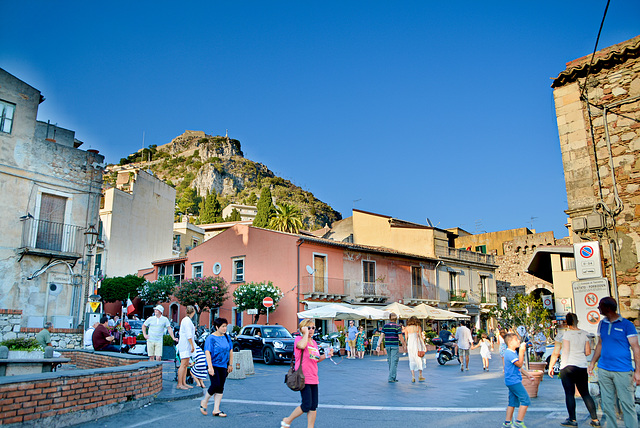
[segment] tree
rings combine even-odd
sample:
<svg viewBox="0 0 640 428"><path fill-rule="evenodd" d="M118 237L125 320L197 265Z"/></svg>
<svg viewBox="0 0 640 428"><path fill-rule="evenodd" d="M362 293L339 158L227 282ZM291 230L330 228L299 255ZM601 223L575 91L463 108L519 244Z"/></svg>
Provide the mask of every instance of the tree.
<svg viewBox="0 0 640 428"><path fill-rule="evenodd" d="M144 278L132 274L122 277L105 278L102 282L100 287L98 293L105 302L126 301L128 297L132 299L139 295L138 288L145 282Z"/></svg>
<svg viewBox="0 0 640 428"><path fill-rule="evenodd" d="M245 201L246 204L249 205L255 205L257 202L257 197L255 193L253 192L251 192L251 193L247 199Z"/></svg>
<svg viewBox="0 0 640 428"><path fill-rule="evenodd" d="M223 220L229 222L234 221L241 221L242 219L239 211L235 208L234 208L228 217Z"/></svg>
<svg viewBox="0 0 640 428"><path fill-rule="evenodd" d="M155 305L155 304L169 301L174 291L176 286L174 278L171 276L166 275L161 277L157 280L152 282L146 280L139 289L139 296L146 303Z"/></svg>
<svg viewBox="0 0 640 428"><path fill-rule="evenodd" d="M272 197L269 186L267 186L262 189L260 198L257 205L257 213L255 218L253 222L253 226L265 228L268 226L270 218L273 217L275 211L272 200Z"/></svg>
<svg viewBox="0 0 640 428"><path fill-rule="evenodd" d="M498 306L495 307L490 310L490 315L494 317L505 327L515 329L520 326L524 326L529 336L532 337L535 331L543 330L548 338L552 324L550 316L550 311L544 308L541 300L535 298L533 294L526 295L518 294L508 302L508 306L504 309Z"/></svg>
<svg viewBox="0 0 640 428"><path fill-rule="evenodd" d="M236 311L244 311L248 309L257 309L258 311L254 319L254 323L257 323L260 315L266 315L268 309L263 306L262 302L265 297L271 297L274 302L273 306L269 309L270 314L276 309L279 301L284 295L279 287L273 285L272 281L257 283L249 283L238 286L233 293L234 298L234 302L237 307Z"/></svg>
<svg viewBox="0 0 640 428"><path fill-rule="evenodd" d="M222 221L222 208L217 196L215 189L211 194L209 194L205 197L200 210L200 223L206 224L207 223L214 223Z"/></svg>
<svg viewBox="0 0 640 428"><path fill-rule="evenodd" d="M194 278L183 281L175 290L174 295L182 305L186 306L190 305L194 306L199 320L201 314L204 310L217 308L221 306L228 297L226 296L228 289L226 281L221 277L202 277L200 278Z"/></svg>
<svg viewBox="0 0 640 428"><path fill-rule="evenodd" d="M301 218L301 214L298 208L289 204L283 203L275 209L275 215L269 220L268 228L279 231L293 233L297 233L303 225Z"/></svg>
<svg viewBox="0 0 640 428"><path fill-rule="evenodd" d="M188 214L197 215L199 210L198 211L199 198L195 189L188 186L184 191L178 202L178 209L180 213L184 214Z"/></svg>

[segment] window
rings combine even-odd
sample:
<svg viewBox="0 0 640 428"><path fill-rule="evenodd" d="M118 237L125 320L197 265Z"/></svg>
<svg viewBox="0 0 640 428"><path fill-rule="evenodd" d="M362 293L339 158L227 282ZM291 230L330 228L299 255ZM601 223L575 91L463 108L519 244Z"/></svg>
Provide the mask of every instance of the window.
<svg viewBox="0 0 640 428"><path fill-rule="evenodd" d="M482 301L484 302L486 297L487 297L487 277L482 275L480 277L480 289Z"/></svg>
<svg viewBox="0 0 640 428"><path fill-rule="evenodd" d="M486 245L475 246L475 251L478 252L485 254L486 254Z"/></svg>
<svg viewBox="0 0 640 428"><path fill-rule="evenodd" d="M368 295L375 295L375 262L371 261L363 261L363 294Z"/></svg>
<svg viewBox="0 0 640 428"><path fill-rule="evenodd" d="M326 271L326 256L314 254L314 270L315 268L314 277L314 292L325 293L326 291L326 283L325 279Z"/></svg>
<svg viewBox="0 0 640 428"><path fill-rule="evenodd" d="M201 278L203 275L203 265L202 263L198 263L196 264L192 264L192 278Z"/></svg>
<svg viewBox="0 0 640 428"><path fill-rule="evenodd" d="M101 273L101 265L102 253L98 253L95 257L94 272L94 276L99 276Z"/></svg>
<svg viewBox="0 0 640 428"><path fill-rule="evenodd" d="M168 276L172 276L174 279L176 284L180 284L184 279L185 263L176 263L178 264L163 265L159 267L158 272L158 277Z"/></svg>
<svg viewBox="0 0 640 428"><path fill-rule="evenodd" d="M192 248L197 246L199 243L199 239L194 237L193 239L192 237Z"/></svg>
<svg viewBox="0 0 640 428"><path fill-rule="evenodd" d="M11 133L13 120L14 119L15 105L13 104L2 101L0 101L0 132Z"/></svg>
<svg viewBox="0 0 640 428"><path fill-rule="evenodd" d="M58 251L64 251L68 249L63 248L65 211L67 202L67 198L51 194L43 193L42 192L40 202L39 221L36 242L36 248Z"/></svg>
<svg viewBox="0 0 640 428"><path fill-rule="evenodd" d="M412 293L412 297L416 299L422 299L422 271L421 267L411 267L411 273Z"/></svg>
<svg viewBox="0 0 640 428"><path fill-rule="evenodd" d="M455 294L457 290L457 279L456 281L457 274L454 272L449 272L449 290L451 294Z"/></svg>
<svg viewBox="0 0 640 428"><path fill-rule="evenodd" d="M233 282L244 282L244 258L233 259Z"/></svg>

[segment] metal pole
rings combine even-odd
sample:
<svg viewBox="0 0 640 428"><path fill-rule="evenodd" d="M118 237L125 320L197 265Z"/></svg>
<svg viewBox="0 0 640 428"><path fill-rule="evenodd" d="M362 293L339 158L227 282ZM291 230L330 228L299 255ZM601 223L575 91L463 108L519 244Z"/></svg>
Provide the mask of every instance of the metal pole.
<svg viewBox="0 0 640 428"><path fill-rule="evenodd" d="M620 315L620 305L618 291L616 271L615 260L614 249L614 245L612 241L609 241L609 245L611 261L611 273L612 285L614 292L615 298L618 303L618 312Z"/></svg>

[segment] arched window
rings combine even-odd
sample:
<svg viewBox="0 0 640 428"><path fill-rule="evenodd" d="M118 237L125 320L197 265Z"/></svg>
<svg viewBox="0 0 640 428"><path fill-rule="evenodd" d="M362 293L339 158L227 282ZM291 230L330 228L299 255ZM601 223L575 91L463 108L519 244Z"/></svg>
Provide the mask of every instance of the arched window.
<svg viewBox="0 0 640 428"><path fill-rule="evenodd" d="M170 320L174 322L178 322L179 320L179 305L175 302L170 305Z"/></svg>

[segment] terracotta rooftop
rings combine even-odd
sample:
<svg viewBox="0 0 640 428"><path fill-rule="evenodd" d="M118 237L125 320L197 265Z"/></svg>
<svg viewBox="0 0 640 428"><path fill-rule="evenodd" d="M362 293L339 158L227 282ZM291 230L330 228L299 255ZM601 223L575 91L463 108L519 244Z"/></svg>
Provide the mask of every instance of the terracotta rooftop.
<svg viewBox="0 0 640 428"><path fill-rule="evenodd" d="M596 73L605 68L611 67L617 64L623 63L628 60L640 56L640 35L631 39L597 51L594 58L590 73ZM571 61L566 64L566 69L555 78L551 86L556 88L575 81L577 78L586 77L592 55L590 54L583 57Z"/></svg>

